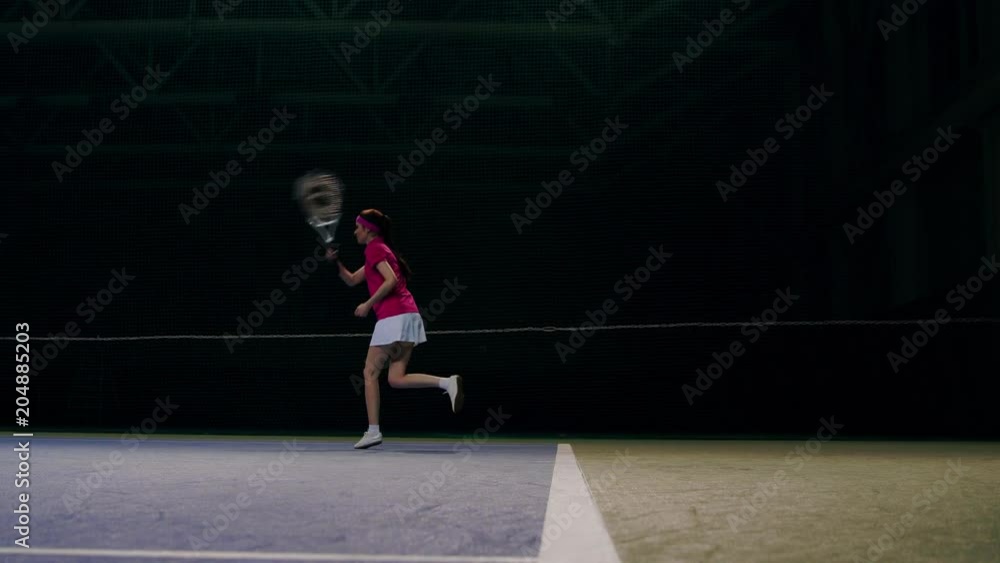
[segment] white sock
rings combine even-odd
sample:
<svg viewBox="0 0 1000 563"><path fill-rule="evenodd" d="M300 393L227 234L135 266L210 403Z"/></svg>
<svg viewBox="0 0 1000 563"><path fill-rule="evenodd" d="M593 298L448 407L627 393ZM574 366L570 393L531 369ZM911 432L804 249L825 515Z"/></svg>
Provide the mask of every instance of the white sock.
<svg viewBox="0 0 1000 563"><path fill-rule="evenodd" d="M438 387L441 389L447 390L449 388L450 384L450 378L438 378Z"/></svg>
<svg viewBox="0 0 1000 563"><path fill-rule="evenodd" d="M368 432L373 434L378 433L379 433L379 425L375 424L377 425L369 425Z"/></svg>

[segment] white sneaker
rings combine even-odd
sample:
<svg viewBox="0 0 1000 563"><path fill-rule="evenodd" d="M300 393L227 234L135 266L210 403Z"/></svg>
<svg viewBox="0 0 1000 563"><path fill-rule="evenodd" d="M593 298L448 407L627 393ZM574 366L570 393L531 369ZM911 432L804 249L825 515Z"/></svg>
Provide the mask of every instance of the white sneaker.
<svg viewBox="0 0 1000 563"><path fill-rule="evenodd" d="M382 436L381 432L371 433L366 431L361 440L354 445L354 449L365 449L382 443L383 436Z"/></svg>
<svg viewBox="0 0 1000 563"><path fill-rule="evenodd" d="M446 393L450 397L452 408L454 413L460 412L464 403L464 391L462 377L459 375L454 375L449 378L448 387Z"/></svg>

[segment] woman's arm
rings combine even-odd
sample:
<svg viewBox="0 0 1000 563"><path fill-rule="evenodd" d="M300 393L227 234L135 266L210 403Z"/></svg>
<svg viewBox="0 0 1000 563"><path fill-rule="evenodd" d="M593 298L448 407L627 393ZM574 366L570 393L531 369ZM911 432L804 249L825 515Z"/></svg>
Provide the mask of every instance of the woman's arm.
<svg viewBox="0 0 1000 563"><path fill-rule="evenodd" d="M342 263L338 261L338 273L340 278L349 286L354 286L362 282L365 278L364 266L363 266L353 273L348 270Z"/></svg>
<svg viewBox="0 0 1000 563"><path fill-rule="evenodd" d="M373 305L379 302L387 296L396 285L398 281L392 269L385 260L376 265L378 272L383 276L384 280L382 284L376 291L368 301L369 304Z"/></svg>
<svg viewBox="0 0 1000 563"><path fill-rule="evenodd" d="M338 257L338 251L328 248L326 254L326 258L331 261L335 261L338 268L338 276L349 286L354 286L364 281L365 277L364 266L352 273L341 263Z"/></svg>

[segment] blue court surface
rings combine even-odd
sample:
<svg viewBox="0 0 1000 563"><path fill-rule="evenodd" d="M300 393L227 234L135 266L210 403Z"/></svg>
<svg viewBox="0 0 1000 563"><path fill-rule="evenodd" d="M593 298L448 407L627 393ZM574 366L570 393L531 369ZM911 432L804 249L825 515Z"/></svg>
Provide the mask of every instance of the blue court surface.
<svg viewBox="0 0 1000 563"><path fill-rule="evenodd" d="M615 550L568 444L481 444L474 441L390 442L369 450L353 450L353 440L294 439L228 440L218 438L125 440L112 437L32 437L30 447L28 487L15 487L19 461L14 438L5 439L3 494L7 514L1 554L7 562L130 561L244 561L473 562L618 561ZM14 529L18 524L19 495L29 493L27 530ZM14 544L27 531L29 550Z"/></svg>

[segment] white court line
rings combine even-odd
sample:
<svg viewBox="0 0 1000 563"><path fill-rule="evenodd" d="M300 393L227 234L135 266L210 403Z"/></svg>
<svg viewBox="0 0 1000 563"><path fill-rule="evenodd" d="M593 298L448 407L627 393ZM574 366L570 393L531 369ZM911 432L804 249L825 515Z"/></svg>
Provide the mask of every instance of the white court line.
<svg viewBox="0 0 1000 563"><path fill-rule="evenodd" d="M205 551L161 550L125 550L103 549L49 548L28 548L0 548L0 554L29 556L97 557L112 558L167 558L192 560L205 559L240 560L259 560L272 561L279 560L302 561L351 561L435 563L467 562L482 563L536 563L537 559L531 557L479 556L443 556L351 554L295 553L271 552Z"/></svg>
<svg viewBox="0 0 1000 563"><path fill-rule="evenodd" d="M567 444L559 444L551 484L538 563L572 562L577 563L621 563L618 555L595 501L578 465L571 446Z"/></svg>

